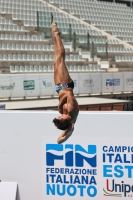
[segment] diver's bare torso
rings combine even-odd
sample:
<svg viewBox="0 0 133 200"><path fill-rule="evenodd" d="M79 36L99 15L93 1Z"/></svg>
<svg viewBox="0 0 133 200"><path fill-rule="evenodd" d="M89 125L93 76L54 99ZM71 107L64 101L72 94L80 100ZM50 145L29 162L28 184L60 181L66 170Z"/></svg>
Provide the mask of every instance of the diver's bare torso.
<svg viewBox="0 0 133 200"><path fill-rule="evenodd" d="M67 88L65 89L61 91L60 90L59 97L59 103L58 108L60 113L63 114L69 114L70 117L71 115L71 122L74 123L75 123L76 120L79 112L79 107L77 101L74 96L73 91L71 88Z"/></svg>

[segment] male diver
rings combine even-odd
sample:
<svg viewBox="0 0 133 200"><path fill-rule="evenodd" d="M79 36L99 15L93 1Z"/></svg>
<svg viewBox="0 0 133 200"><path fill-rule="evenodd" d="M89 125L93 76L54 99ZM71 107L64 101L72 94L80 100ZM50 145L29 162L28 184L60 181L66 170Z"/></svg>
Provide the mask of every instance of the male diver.
<svg viewBox="0 0 133 200"><path fill-rule="evenodd" d="M54 123L57 128L63 130L63 131L57 140L57 144L58 142L59 144L64 142L71 136L73 131L74 131L74 125L77 119L77 118L79 111L79 107L77 102L74 96L73 90L74 88L74 83L70 76L66 66L65 63L65 50L62 41L61 42L60 32L57 27L56 23L53 22L52 25L52 33L54 41L54 79L56 90L58 94L59 98L59 103L58 108L59 112L61 115L53 120Z"/></svg>

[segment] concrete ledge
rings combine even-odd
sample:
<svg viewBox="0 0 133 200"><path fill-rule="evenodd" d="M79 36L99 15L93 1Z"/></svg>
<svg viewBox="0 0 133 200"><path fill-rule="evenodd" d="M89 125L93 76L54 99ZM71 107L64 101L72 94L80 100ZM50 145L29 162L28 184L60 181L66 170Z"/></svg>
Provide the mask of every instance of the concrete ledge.
<svg viewBox="0 0 133 200"><path fill-rule="evenodd" d="M118 72L120 70L117 68L109 68L108 67L107 72Z"/></svg>

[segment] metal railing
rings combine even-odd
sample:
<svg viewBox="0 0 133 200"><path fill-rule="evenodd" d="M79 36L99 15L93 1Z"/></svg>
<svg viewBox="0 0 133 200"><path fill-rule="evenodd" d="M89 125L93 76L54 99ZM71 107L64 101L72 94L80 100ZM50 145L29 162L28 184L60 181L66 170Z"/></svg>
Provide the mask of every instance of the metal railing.
<svg viewBox="0 0 133 200"><path fill-rule="evenodd" d="M94 60L94 56L96 56L106 59L104 60L108 60L108 44L107 42L100 44L94 42L93 40L97 36L93 36L89 34L89 31L86 35L84 34L78 34L72 24L70 24L66 23L66 27L61 27L61 22L56 20L57 19L56 17L55 22L57 25L58 23L58 27L61 32L61 39L62 39L67 42L67 41L72 42L73 46L73 50L75 51L79 48L85 51L89 51L91 55L91 56ZM46 39L47 37L51 38L52 37L51 30L51 24L54 20L54 16L53 13L49 13L45 12L37 11L37 26L36 30L40 32L44 32ZM99 47L103 47L105 48L105 52L98 52L97 49Z"/></svg>

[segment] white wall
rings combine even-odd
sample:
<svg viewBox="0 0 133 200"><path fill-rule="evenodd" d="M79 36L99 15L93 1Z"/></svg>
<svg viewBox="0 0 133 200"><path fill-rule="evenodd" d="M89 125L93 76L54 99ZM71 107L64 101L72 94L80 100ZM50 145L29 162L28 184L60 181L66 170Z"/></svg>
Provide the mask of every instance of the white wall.
<svg viewBox="0 0 133 200"><path fill-rule="evenodd" d="M60 131L56 128L52 122L53 118L58 117L58 112L11 112L1 111L0 114L1 129L0 134L0 179L4 182L17 182L19 187L20 199L23 200L51 200L64 199L65 200L72 199L76 200L93 198L95 200L104 199L111 199L111 197L105 196L106 192L112 195L114 200L118 200L117 194L121 195L121 200L129 199L128 195L133 195L131 190L133 175L133 170L132 161L133 147L132 122L133 114L132 112L128 113L114 112L107 113L99 112L94 113L88 112L80 112L73 134L65 144L61 145L57 145L56 141ZM70 175L67 171L65 175L62 168L69 170L73 169L76 173L75 169L86 170L88 169L93 170L91 174L87 175L92 182L80 184L78 182L83 174L71 174L71 178L74 179L77 175L77 183L59 183L63 177L70 181ZM47 166L49 165L46 161L47 152L53 152L57 155L64 156L59 160L55 159L54 166ZM83 161L83 166L77 167L76 164L77 160L75 152L83 155L80 157L81 161L84 155L87 159L96 156L93 161L94 166L88 161ZM113 181L121 186L123 182L124 191L107 191L106 179L109 181L109 189L111 190ZM64 195L60 196L57 192L53 196L53 191L48 190L48 184L51 187L63 187L67 188ZM66 166L65 161L71 161L74 159L75 161L72 166ZM63 148L63 150L57 151L50 149L48 150L50 144L52 144L52 148ZM58 167L63 173L51 173ZM77 190L76 194L72 198L73 190L76 186ZM52 180L49 176L55 174L52 186ZM94 194L94 187L97 192L94 197L89 196ZM116 146L119 152L113 151ZM49 180L45 181L48 174ZM58 177L58 183L56 183L58 174L60 178ZM75 151L78 145L78 151ZM68 152L69 154L68 158L66 158ZM87 189L88 187L89 195L88 196ZM46 195L48 191L50 195ZM125 193L127 197L123 197ZM50 174L49 169L52 170ZM80 189L82 185L84 188Z"/></svg>

